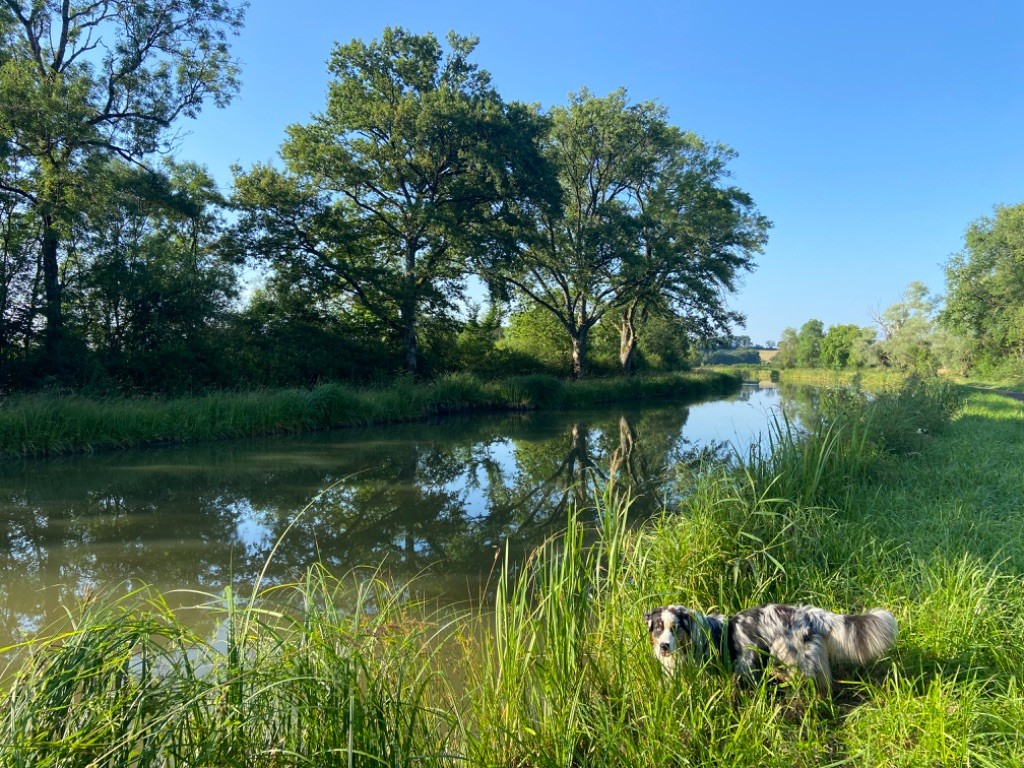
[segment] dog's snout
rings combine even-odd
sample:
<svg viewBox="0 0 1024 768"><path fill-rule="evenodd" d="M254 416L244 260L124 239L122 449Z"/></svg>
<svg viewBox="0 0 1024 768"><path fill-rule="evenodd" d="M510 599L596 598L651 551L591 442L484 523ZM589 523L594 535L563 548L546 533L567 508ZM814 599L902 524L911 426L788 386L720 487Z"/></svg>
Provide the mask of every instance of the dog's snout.
<svg viewBox="0 0 1024 768"><path fill-rule="evenodd" d="M671 649L670 643L664 642L659 644L660 650L664 652L669 652Z"/></svg>

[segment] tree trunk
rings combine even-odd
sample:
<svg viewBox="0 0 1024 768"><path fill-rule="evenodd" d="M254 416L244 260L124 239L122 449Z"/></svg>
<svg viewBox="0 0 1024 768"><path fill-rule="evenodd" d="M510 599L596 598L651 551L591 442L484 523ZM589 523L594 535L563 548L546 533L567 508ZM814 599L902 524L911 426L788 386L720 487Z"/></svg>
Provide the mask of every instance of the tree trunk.
<svg viewBox="0 0 1024 768"><path fill-rule="evenodd" d="M400 309L402 330L402 346L406 373L417 374L418 364L418 356L416 334L415 302L410 300L404 300Z"/></svg>
<svg viewBox="0 0 1024 768"><path fill-rule="evenodd" d="M587 338L588 330L581 330L572 336L572 355L573 377L578 380L584 378L586 370Z"/></svg>
<svg viewBox="0 0 1024 768"><path fill-rule="evenodd" d="M42 217L43 227L41 249L44 295L43 313L46 320L46 327L44 340L45 368L48 374L58 374L63 366L62 356L63 334L62 294L59 277L58 253L59 247L59 238L52 215L47 214Z"/></svg>
<svg viewBox="0 0 1024 768"><path fill-rule="evenodd" d="M647 310L640 310L637 302L633 302L623 310L620 328L620 349L619 356L622 369L626 375L631 375L635 369L635 354L638 342L638 334L637 330L638 316L641 324L645 322L647 317Z"/></svg>
<svg viewBox="0 0 1024 768"><path fill-rule="evenodd" d="M418 356L416 334L416 262L417 250L415 244L406 244L404 277L404 290L400 305L400 317L402 333L402 345L406 372L413 375L417 374L418 364Z"/></svg>
<svg viewBox="0 0 1024 768"><path fill-rule="evenodd" d="M634 371L634 358L637 342L636 333L632 318L631 313L624 313L622 323L620 327L620 350L619 354L620 362L623 372L627 375L631 375Z"/></svg>

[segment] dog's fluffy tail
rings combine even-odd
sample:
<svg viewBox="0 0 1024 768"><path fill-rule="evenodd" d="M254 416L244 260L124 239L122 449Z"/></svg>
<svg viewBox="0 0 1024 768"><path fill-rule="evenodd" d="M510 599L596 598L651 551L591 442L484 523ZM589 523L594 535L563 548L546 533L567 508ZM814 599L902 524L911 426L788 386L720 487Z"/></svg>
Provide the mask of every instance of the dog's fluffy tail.
<svg viewBox="0 0 1024 768"><path fill-rule="evenodd" d="M831 629L827 644L829 657L833 660L862 664L866 664L882 656L895 642L897 635L897 623L894 617L889 611L882 609L873 609L865 614L846 615L834 614L831 622Z"/></svg>

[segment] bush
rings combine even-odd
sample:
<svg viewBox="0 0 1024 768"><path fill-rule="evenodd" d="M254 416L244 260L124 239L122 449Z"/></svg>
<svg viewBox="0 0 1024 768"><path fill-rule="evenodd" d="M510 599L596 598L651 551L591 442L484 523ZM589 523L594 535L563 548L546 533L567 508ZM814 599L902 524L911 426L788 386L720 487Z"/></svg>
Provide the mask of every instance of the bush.
<svg viewBox="0 0 1024 768"><path fill-rule="evenodd" d="M702 357L702 361L704 365L735 365L742 364L746 365L755 364L760 364L760 356L758 350L750 348L742 348L738 349L722 349L705 352Z"/></svg>

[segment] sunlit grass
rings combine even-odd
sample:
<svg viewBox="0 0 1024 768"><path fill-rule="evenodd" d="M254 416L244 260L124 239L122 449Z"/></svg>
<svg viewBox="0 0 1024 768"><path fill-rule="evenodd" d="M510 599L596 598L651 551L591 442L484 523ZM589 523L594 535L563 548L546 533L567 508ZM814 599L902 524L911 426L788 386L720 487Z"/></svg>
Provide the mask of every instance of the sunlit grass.
<svg viewBox="0 0 1024 768"><path fill-rule="evenodd" d="M550 376L527 376L487 382L467 375L455 375L424 384L403 378L386 387L356 388L341 384L324 384L308 389L283 389L217 393L187 398L121 398L93 399L77 396L37 395L13 397L0 402L0 459L120 449L150 444L217 440L292 433L371 424L406 422L443 414L469 411L577 407L618 400L641 400L674 397L696 397L725 392L738 387L739 377L726 374L697 372L566 382Z"/></svg>

